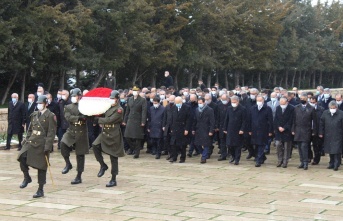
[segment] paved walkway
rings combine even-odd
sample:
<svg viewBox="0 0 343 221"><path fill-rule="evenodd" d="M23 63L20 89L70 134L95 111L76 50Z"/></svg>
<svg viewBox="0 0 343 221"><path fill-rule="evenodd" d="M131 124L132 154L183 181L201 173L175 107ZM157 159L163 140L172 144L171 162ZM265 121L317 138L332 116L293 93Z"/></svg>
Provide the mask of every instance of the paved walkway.
<svg viewBox="0 0 343 221"><path fill-rule="evenodd" d="M96 177L99 167L92 153L86 156L86 171L83 176L83 183L75 186L70 185L70 181L75 177L76 173L74 168L66 176L60 173L65 164L59 152L54 152L51 157L52 172L56 186L52 186L49 174L45 191L45 197L40 199L31 199L37 188L37 181L36 170L30 170L33 181L26 189L18 189L23 178L16 159L17 151L13 149L9 151L0 151L0 220L69 220L73 221L82 220L113 220L117 221L126 220L134 221L175 220L199 221L208 220L220 221L239 220L343 220L343 172L326 169L328 160L325 156L320 165L316 166L310 166L308 171L300 170L296 168L298 164L298 156L295 152L287 169L274 167L276 163L275 150L268 158L265 165L260 168L255 168L252 160L245 160L246 153L243 154L241 164L237 167L226 162L218 162L216 154L205 165L201 165L199 157L188 158L185 164L176 163L172 164L163 159L156 160L150 155L143 153L139 159L135 160L128 156L120 159L120 174L118 178L118 186L114 188L104 187L110 178L109 169L102 178ZM72 155L72 162L75 168L75 157ZM105 155L105 159L109 164L109 157Z"/></svg>

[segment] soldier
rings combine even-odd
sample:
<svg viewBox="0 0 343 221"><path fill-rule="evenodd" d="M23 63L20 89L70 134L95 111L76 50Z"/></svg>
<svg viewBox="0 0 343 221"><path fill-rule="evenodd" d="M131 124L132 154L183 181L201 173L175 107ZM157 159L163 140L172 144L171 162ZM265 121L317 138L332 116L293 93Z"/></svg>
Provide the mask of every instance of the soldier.
<svg viewBox="0 0 343 221"><path fill-rule="evenodd" d="M38 111L33 112L31 115L30 125L27 134L26 141L18 156L18 160L20 163L20 167L24 175L24 179L19 188L25 188L32 180L29 174L29 166L38 169L38 179L39 187L37 191L33 196L33 198L43 197L44 195L43 187L46 182L46 178L47 162L45 156L49 157L50 152L53 144L56 132L56 117L51 111L46 108L47 103L47 99L45 95L40 95L37 100L37 104Z"/></svg>
<svg viewBox="0 0 343 221"><path fill-rule="evenodd" d="M135 153L133 158L139 158L142 140L144 139L144 129L147 119L147 104L146 99L142 98L139 94L140 89L135 85L132 90L133 90L133 96L129 98L126 111L123 125L126 126L124 137L127 138L127 141L132 151L136 152Z"/></svg>
<svg viewBox="0 0 343 221"><path fill-rule="evenodd" d="M72 165L69 159L71 150L73 145L75 144L75 149L77 164L77 175L75 179L70 184L78 184L82 183L81 175L84 170L85 159L85 155L88 151L89 147L88 140L88 131L86 121L87 116L81 114L78 109L78 103L81 98L81 89L76 88L70 91L71 99L72 104L67 105L64 112L65 118L69 123L70 125L63 137L61 141L61 153L65 160L66 164L65 168L62 170L62 174L67 174L71 168L72 170Z"/></svg>
<svg viewBox="0 0 343 221"><path fill-rule="evenodd" d="M94 123L98 123L102 125L103 129L102 131L93 143L93 149L96 160L100 163L100 170L97 176L102 177L108 168L103 159L102 152L110 155L112 169L111 171L112 177L106 187L112 187L117 185L116 178L118 174L118 157L124 157L123 141L123 137L121 131L120 126L123 120L123 116L124 112L119 103L119 92L114 89L111 93L110 98L112 102L112 106L106 112L104 117L94 117Z"/></svg>

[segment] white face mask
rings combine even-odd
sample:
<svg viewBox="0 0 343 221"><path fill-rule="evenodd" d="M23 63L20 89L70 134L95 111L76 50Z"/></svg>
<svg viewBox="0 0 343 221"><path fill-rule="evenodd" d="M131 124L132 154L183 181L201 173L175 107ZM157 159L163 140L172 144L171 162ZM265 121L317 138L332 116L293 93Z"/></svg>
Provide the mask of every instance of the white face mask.
<svg viewBox="0 0 343 221"><path fill-rule="evenodd" d="M152 103L153 102L153 98L150 98L150 102Z"/></svg>
<svg viewBox="0 0 343 221"><path fill-rule="evenodd" d="M216 95L216 91L211 91L212 95Z"/></svg>
<svg viewBox="0 0 343 221"><path fill-rule="evenodd" d="M236 103L231 103L232 107L237 107L239 105Z"/></svg>
<svg viewBox="0 0 343 221"><path fill-rule="evenodd" d="M256 96L254 95L250 95L250 98L253 100L257 99L256 98Z"/></svg>
<svg viewBox="0 0 343 221"><path fill-rule="evenodd" d="M337 109L329 109L331 114L332 114L336 113Z"/></svg>
<svg viewBox="0 0 343 221"><path fill-rule="evenodd" d="M60 97L64 100L66 100L68 98L64 95L63 95Z"/></svg>
<svg viewBox="0 0 343 221"><path fill-rule="evenodd" d="M257 106L261 107L263 104L263 102L257 102L257 104L256 102Z"/></svg>
<svg viewBox="0 0 343 221"><path fill-rule="evenodd" d="M52 100L48 100L48 104L51 104Z"/></svg>
<svg viewBox="0 0 343 221"><path fill-rule="evenodd" d="M324 94L324 98L327 99L330 97L330 94Z"/></svg>
<svg viewBox="0 0 343 221"><path fill-rule="evenodd" d="M340 105L342 104L342 101L336 101L337 104Z"/></svg>
<svg viewBox="0 0 343 221"><path fill-rule="evenodd" d="M43 94L41 92L37 92L37 96L41 96Z"/></svg>
<svg viewBox="0 0 343 221"><path fill-rule="evenodd" d="M63 97L59 94L57 94L57 98L60 99Z"/></svg>
<svg viewBox="0 0 343 221"><path fill-rule="evenodd" d="M188 92L183 92L184 97L185 96L188 96Z"/></svg>
<svg viewBox="0 0 343 221"><path fill-rule="evenodd" d="M43 104L37 104L37 108L39 111L43 110L44 107Z"/></svg>
<svg viewBox="0 0 343 221"><path fill-rule="evenodd" d="M163 100L165 99L165 95L160 95L160 99Z"/></svg>
<svg viewBox="0 0 343 221"><path fill-rule="evenodd" d="M288 106L286 105L280 105L281 108L284 109Z"/></svg>
<svg viewBox="0 0 343 221"><path fill-rule="evenodd" d="M186 103L186 100L184 99L181 101L184 103Z"/></svg>
<svg viewBox="0 0 343 221"><path fill-rule="evenodd" d="M116 102L117 101L113 99L109 99L111 100L111 105L115 104Z"/></svg>
<svg viewBox="0 0 343 221"><path fill-rule="evenodd" d="M30 97L28 100L29 103L32 103L33 101Z"/></svg>
<svg viewBox="0 0 343 221"><path fill-rule="evenodd" d="M111 75L113 74L108 74L109 77L113 76Z"/></svg>
<svg viewBox="0 0 343 221"><path fill-rule="evenodd" d="M271 101L275 102L277 99L275 98L271 98Z"/></svg>
<svg viewBox="0 0 343 221"><path fill-rule="evenodd" d="M71 100L72 103L77 103L77 98L76 97L72 97Z"/></svg>
<svg viewBox="0 0 343 221"><path fill-rule="evenodd" d="M312 107L315 107L316 105L317 104L309 103Z"/></svg>
<svg viewBox="0 0 343 221"><path fill-rule="evenodd" d="M222 100L222 102L225 106L228 102L227 100Z"/></svg>
<svg viewBox="0 0 343 221"><path fill-rule="evenodd" d="M159 104L153 104L154 107L157 108L159 107Z"/></svg>
<svg viewBox="0 0 343 221"><path fill-rule="evenodd" d="M138 92L136 91L134 91L132 92L133 96L137 96L138 94Z"/></svg>

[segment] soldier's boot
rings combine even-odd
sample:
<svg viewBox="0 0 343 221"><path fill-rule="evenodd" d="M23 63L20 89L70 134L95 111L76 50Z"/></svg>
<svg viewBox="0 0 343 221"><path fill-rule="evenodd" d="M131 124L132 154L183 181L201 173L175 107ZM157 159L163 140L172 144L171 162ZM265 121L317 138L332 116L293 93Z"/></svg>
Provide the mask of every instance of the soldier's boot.
<svg viewBox="0 0 343 221"><path fill-rule="evenodd" d="M66 161L66 166L65 167L62 171L62 174L65 174L69 172L69 170L73 169L72 168L72 165L70 161L69 157L64 157L65 163Z"/></svg>
<svg viewBox="0 0 343 221"><path fill-rule="evenodd" d="M100 177L102 177L107 169L108 169L108 167L104 162L103 157L101 152L101 148L100 145L93 145L93 151L96 159L100 164L100 169L97 176Z"/></svg>
<svg viewBox="0 0 343 221"><path fill-rule="evenodd" d="M82 179L81 178L82 172L78 172L78 173L75 179L71 181L72 186L73 185L82 183Z"/></svg>
<svg viewBox="0 0 343 221"><path fill-rule="evenodd" d="M101 162L100 163L101 166L97 176L100 177L102 177L107 169L108 169L108 167L103 161Z"/></svg>
<svg viewBox="0 0 343 221"><path fill-rule="evenodd" d="M117 186L116 177L116 175L112 175L112 177L108 184L106 184L106 187L110 187Z"/></svg>
<svg viewBox="0 0 343 221"><path fill-rule="evenodd" d="M20 188L24 188L27 187L28 184L32 182L32 180L30 176L28 171L24 171L26 172L23 172L24 176L24 179L20 186Z"/></svg>
<svg viewBox="0 0 343 221"><path fill-rule="evenodd" d="M82 183L82 181L81 177L82 173L84 170L85 159L85 155L78 155L76 156L77 162L77 170L78 172L76 178L70 183L74 185L74 184L78 184Z"/></svg>
<svg viewBox="0 0 343 221"><path fill-rule="evenodd" d="M43 188L44 184L39 184L39 187L37 191L33 196L33 198L40 198L44 196L44 193Z"/></svg>
<svg viewBox="0 0 343 221"><path fill-rule="evenodd" d="M135 159L139 158L141 148L140 143L141 142L137 139L135 143L135 153L133 157Z"/></svg>

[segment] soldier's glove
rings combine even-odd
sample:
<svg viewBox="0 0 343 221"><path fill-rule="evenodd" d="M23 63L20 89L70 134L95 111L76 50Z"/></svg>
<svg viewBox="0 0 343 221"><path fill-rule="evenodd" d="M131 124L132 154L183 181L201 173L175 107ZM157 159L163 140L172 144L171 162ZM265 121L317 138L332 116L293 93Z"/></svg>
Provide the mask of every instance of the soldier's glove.
<svg viewBox="0 0 343 221"><path fill-rule="evenodd" d="M80 115L78 119L80 121L86 121L87 117L86 115Z"/></svg>
<svg viewBox="0 0 343 221"><path fill-rule="evenodd" d="M100 117L94 117L93 123L96 124L98 124L99 118Z"/></svg>

